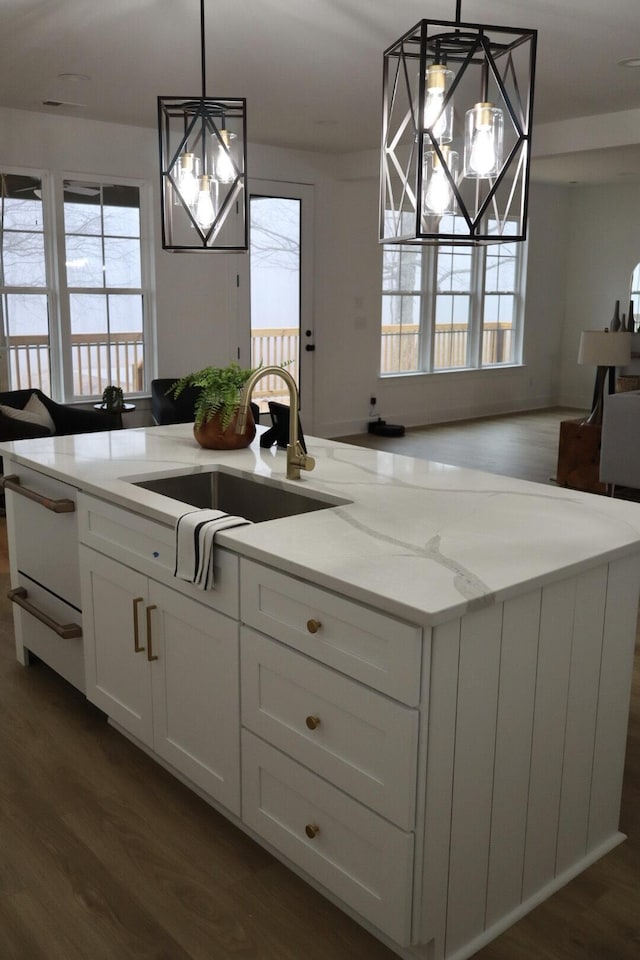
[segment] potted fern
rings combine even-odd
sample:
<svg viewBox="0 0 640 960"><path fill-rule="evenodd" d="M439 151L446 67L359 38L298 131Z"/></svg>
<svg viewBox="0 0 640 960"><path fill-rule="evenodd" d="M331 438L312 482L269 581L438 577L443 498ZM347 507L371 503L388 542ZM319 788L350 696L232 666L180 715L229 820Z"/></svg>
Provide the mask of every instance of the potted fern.
<svg viewBox="0 0 640 960"><path fill-rule="evenodd" d="M206 367L201 370L185 375L174 383L167 393L177 398L187 387L196 388L200 391L194 403L194 436L201 446L212 449L234 449L249 446L255 435L255 423L250 410L248 411L245 430L238 435L235 428L242 390L254 369L241 368L237 362L233 361L226 367Z"/></svg>

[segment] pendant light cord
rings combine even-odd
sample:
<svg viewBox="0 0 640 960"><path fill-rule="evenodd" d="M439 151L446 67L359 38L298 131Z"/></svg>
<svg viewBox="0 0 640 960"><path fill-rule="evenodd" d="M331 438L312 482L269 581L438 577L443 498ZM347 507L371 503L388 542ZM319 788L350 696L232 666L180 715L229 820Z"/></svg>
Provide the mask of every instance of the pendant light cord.
<svg viewBox="0 0 640 960"><path fill-rule="evenodd" d="M205 44L205 23L204 0L201 0L200 6L201 6L201 66L202 82L202 100L206 99L206 67Z"/></svg>

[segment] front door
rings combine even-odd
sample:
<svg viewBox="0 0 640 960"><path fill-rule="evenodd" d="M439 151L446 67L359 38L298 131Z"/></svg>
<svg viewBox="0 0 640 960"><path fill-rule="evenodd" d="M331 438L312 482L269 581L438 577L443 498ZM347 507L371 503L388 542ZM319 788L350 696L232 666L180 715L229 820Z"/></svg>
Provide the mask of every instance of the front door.
<svg viewBox="0 0 640 960"><path fill-rule="evenodd" d="M305 432L313 432L313 363L314 349L312 276L313 272L312 229L313 207L313 188L308 185L256 180L249 182L250 241L249 258L250 278L244 293L242 315L250 317L250 366L284 364L298 385L301 408L301 418ZM281 380L273 376L257 383L253 398L265 413L261 422L268 424L268 400L288 403L288 394Z"/></svg>

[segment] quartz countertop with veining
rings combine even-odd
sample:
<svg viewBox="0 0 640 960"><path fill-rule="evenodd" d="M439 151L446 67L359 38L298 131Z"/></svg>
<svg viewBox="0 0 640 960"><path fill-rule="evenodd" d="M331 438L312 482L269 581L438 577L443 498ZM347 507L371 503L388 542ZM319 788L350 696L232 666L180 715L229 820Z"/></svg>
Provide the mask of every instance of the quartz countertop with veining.
<svg viewBox="0 0 640 960"><path fill-rule="evenodd" d="M306 439L309 451L316 459L316 468L297 481L285 480L285 452L260 448L257 438L247 450L228 452L202 450L195 442L189 424L0 443L1 454L145 516L172 526L185 509L184 505L133 485L130 481L183 472L205 471L219 465L274 480L293 488L341 498L350 502L329 509L232 529L219 535L217 542L224 547L412 621L428 626L576 573L615 558L640 552L640 505L311 437Z"/></svg>

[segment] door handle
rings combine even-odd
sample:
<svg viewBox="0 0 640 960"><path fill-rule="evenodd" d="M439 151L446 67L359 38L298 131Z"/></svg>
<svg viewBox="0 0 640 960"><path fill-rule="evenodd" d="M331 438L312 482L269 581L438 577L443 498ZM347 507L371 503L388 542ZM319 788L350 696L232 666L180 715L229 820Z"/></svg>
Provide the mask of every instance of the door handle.
<svg viewBox="0 0 640 960"><path fill-rule="evenodd" d="M28 591L23 587L19 587L11 590L7 593L7 597L11 602L15 603L36 619L52 630L63 639L74 639L82 637L82 627L78 624L62 624L56 621L30 602L28 598Z"/></svg>
<svg viewBox="0 0 640 960"><path fill-rule="evenodd" d="M316 351L315 350L315 345L313 344L309 344L305 345L305 351L310 352Z"/></svg>
<svg viewBox="0 0 640 960"><path fill-rule="evenodd" d="M147 660L150 662L158 660L158 655L154 655L152 651L152 624L151 615L153 610L157 609L156 605L148 605L146 609L147 648Z"/></svg>
<svg viewBox="0 0 640 960"><path fill-rule="evenodd" d="M139 635L138 614L137 609L139 604L143 602L143 597L138 597L133 599L132 603L133 605L133 615L134 637L134 650L136 653L145 651L145 647L140 644L139 639Z"/></svg>
<svg viewBox="0 0 640 960"><path fill-rule="evenodd" d="M2 478L0 482L4 489L12 491L39 504L49 510L56 513L64 513L75 512L76 507L74 501L66 498L58 499L52 499L21 485L19 476L15 475L11 475Z"/></svg>

